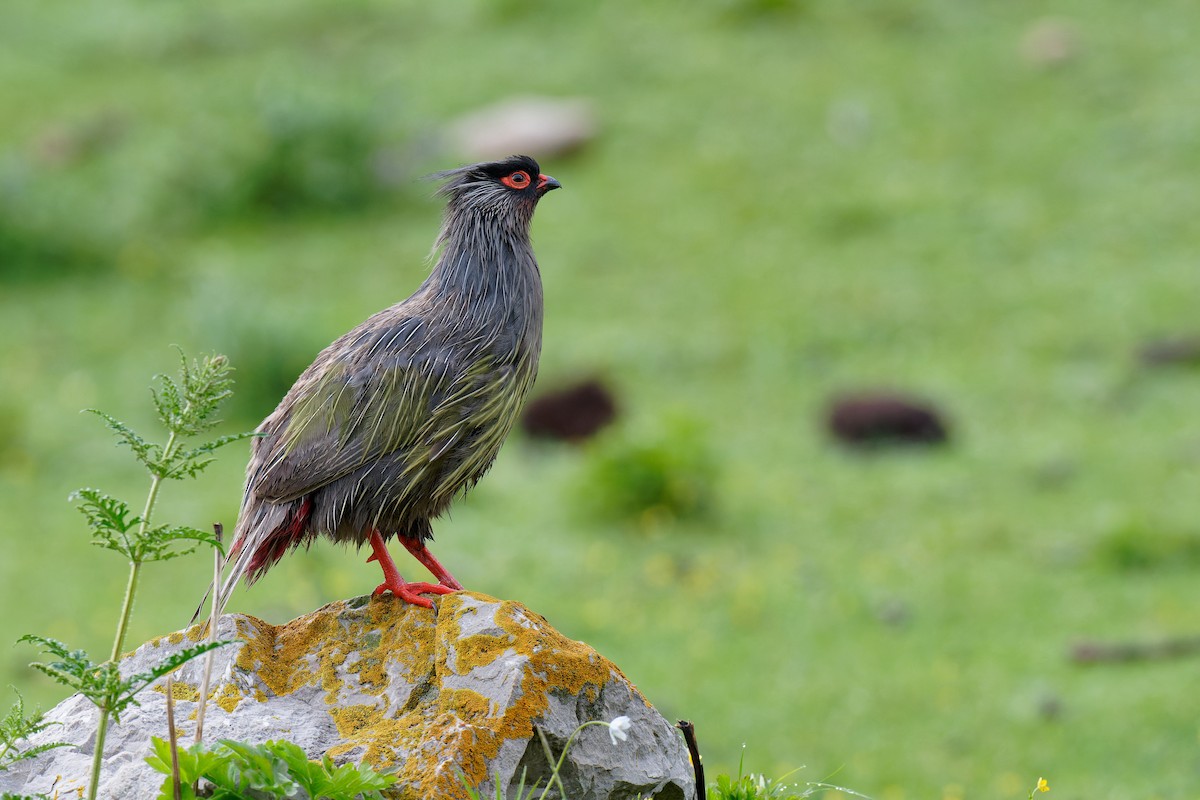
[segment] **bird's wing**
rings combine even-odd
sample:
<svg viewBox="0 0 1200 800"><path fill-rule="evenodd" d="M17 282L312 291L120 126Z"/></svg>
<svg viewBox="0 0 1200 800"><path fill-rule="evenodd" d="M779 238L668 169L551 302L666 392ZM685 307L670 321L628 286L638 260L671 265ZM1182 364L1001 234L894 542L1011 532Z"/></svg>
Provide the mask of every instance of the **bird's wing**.
<svg viewBox="0 0 1200 800"><path fill-rule="evenodd" d="M300 379L290 395L289 413L266 423L254 451L259 467L251 470L250 487L260 498L282 503L307 494L385 455L410 448L418 459L422 449L442 447L432 422L435 412L461 383L463 370L447 348L435 346L422 320L411 317L358 336L343 337L350 346L339 351L337 343Z"/></svg>

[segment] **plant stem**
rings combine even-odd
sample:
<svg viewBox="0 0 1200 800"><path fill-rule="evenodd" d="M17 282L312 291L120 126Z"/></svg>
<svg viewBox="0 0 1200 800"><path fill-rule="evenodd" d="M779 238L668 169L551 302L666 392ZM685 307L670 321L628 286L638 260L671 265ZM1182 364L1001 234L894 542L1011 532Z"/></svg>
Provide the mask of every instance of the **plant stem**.
<svg viewBox="0 0 1200 800"><path fill-rule="evenodd" d="M142 563L140 559L130 561L130 571L123 604L110 660L116 662L120 657L128 629ZM94 800L97 796L103 753L103 749L110 712L109 708L101 707L96 741L96 745L88 791L88 800ZM162 481L161 475L153 475L150 487L139 525L138 537L143 538L148 527ZM172 430L163 449L163 462L167 461L174 451L176 444L177 434Z"/></svg>
<svg viewBox="0 0 1200 800"><path fill-rule="evenodd" d="M100 772L102 764L103 749L109 712L105 709L101 709L100 724L97 734L91 773L88 790L88 800L94 800L97 796Z"/></svg>
<svg viewBox="0 0 1200 800"><path fill-rule="evenodd" d="M578 734L586 727L593 725L605 725L609 724L601 720L590 720L579 725L569 737L553 769L550 779L538 800L544 800L555 782L559 785L560 793L565 797L565 789L559 775L568 751ZM549 751L547 743L543 735L542 742L548 757L552 755Z"/></svg>
<svg viewBox="0 0 1200 800"><path fill-rule="evenodd" d="M110 659L114 661L120 657L124 643L132 610L134 597L136 592L141 565L141 561L132 561L130 565L130 571L128 579L122 608L122 612L119 622Z"/></svg>
<svg viewBox="0 0 1200 800"><path fill-rule="evenodd" d="M174 683L172 678L169 674L166 679L166 706L172 773L173 800L181 800L181 784L178 751L178 741L174 711Z"/></svg>
<svg viewBox="0 0 1200 800"><path fill-rule="evenodd" d="M120 657L132 611L134 596L141 564L140 559L131 562L131 569L124 602L111 657L114 662ZM162 480L161 475L153 475L146 502L141 516L137 539L144 539L157 499ZM175 451L177 435L173 430L169 436L163 451L162 461L166 462Z"/></svg>
<svg viewBox="0 0 1200 800"><path fill-rule="evenodd" d="M205 656L205 660L198 703L195 736L195 744L202 744L203 727L213 664L214 652L210 650ZM212 609L208 623L208 634L207 641L210 645L216 641L218 618L218 604L217 589L221 584L222 555L219 548L214 548L214 570L212 600ZM223 527L220 523L215 523L213 527L218 544L222 541Z"/></svg>
<svg viewBox="0 0 1200 800"><path fill-rule="evenodd" d="M125 594L122 613L118 627L112 655L110 660L115 661L119 658L127 630L137 586L141 565L140 561L130 562L130 571ZM103 747L106 735L110 712L109 708L101 705L96 742L88 794L88 800L96 800L103 755ZM157 478L155 478L155 488L157 488Z"/></svg>

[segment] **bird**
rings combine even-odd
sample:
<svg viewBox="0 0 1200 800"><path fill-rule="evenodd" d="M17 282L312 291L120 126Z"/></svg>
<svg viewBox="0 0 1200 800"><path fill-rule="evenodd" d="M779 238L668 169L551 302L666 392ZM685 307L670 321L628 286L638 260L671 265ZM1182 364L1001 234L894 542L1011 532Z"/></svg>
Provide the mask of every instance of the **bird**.
<svg viewBox="0 0 1200 800"><path fill-rule="evenodd" d="M536 378L542 341L543 297L540 272L530 240L530 224L540 198L562 185L528 156L517 155L434 174L447 205L431 258L437 258L426 279L410 297L373 315L322 350L255 432L239 517L216 598L217 610L222 610L240 579L251 585L289 552L322 536L360 548L368 544L385 577L372 595L389 592L406 603L432 608L428 595L442 595L464 588L427 549L434 520L488 471L511 429ZM405 581L385 544L396 538L439 582Z"/></svg>

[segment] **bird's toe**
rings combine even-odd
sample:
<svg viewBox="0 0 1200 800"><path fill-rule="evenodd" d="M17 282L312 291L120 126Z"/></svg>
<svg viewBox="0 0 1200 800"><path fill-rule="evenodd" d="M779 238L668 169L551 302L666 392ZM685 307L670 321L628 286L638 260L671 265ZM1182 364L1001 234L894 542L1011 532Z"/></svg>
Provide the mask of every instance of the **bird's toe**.
<svg viewBox="0 0 1200 800"><path fill-rule="evenodd" d="M396 597L407 603L427 608L433 608L432 601L420 595L429 594L444 595L456 591L444 585L421 582L404 582L396 584L386 582L377 586L372 595L376 597L389 590Z"/></svg>

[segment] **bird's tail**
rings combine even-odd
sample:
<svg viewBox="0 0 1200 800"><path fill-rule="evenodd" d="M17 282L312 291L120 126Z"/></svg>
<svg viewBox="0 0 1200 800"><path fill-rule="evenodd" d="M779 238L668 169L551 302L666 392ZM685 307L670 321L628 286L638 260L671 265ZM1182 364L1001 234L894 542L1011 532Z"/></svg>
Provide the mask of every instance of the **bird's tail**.
<svg viewBox="0 0 1200 800"><path fill-rule="evenodd" d="M219 578L215 576L192 619L192 624L198 619L208 601L213 600L213 617L217 618L222 614L238 582L244 577L250 582L256 580L288 550L301 543L312 506L312 501L306 498L301 501L282 505L262 503L243 509L234 540L223 562Z"/></svg>
<svg viewBox="0 0 1200 800"><path fill-rule="evenodd" d="M222 572L221 583L216 589L216 595L214 605L215 616L220 616L224 611L226 605L236 585L246 573L248 564L254 553L254 548L245 546L245 540L239 540L234 543L227 557ZM214 591L212 586L209 591Z"/></svg>
<svg viewBox="0 0 1200 800"><path fill-rule="evenodd" d="M195 624L212 594L213 587L211 583L203 598L200 602L188 624L188 628Z"/></svg>

